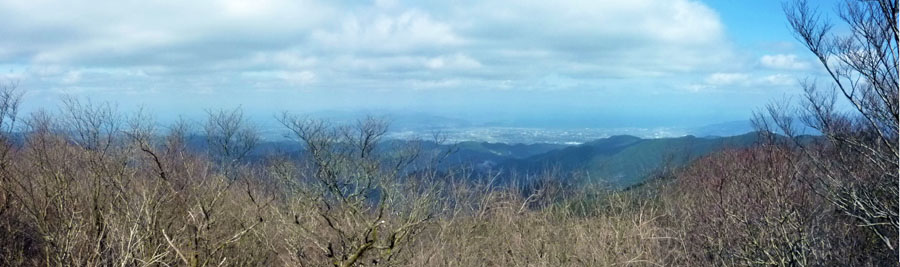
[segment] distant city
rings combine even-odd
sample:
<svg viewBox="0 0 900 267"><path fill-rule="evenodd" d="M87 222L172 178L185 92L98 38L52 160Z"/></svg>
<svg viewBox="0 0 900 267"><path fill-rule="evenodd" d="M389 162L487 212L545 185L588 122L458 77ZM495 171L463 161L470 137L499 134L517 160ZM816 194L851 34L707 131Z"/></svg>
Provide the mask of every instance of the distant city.
<svg viewBox="0 0 900 267"><path fill-rule="evenodd" d="M552 144L575 145L617 135L629 135L647 139L678 137L689 135L700 137L716 136L720 137L740 135L752 131L753 127L749 120L730 121L698 126L674 126L622 127L607 125L600 125L588 122L547 122L537 123L515 120L482 122L424 113L348 112L323 112L308 114L309 118L322 119L334 124L353 124L356 120L371 115L377 118L383 118L390 123L386 138L405 140L415 139L430 140L437 134L444 142L453 143L469 141L514 144L534 144L539 143ZM258 130L265 139L276 140L285 138L286 130L276 122L260 117Z"/></svg>
<svg viewBox="0 0 900 267"><path fill-rule="evenodd" d="M618 135L630 135L645 138L660 138L684 136L689 134L686 129L666 128L610 128L606 129L590 128L568 129L509 127L469 127L465 128L450 128L426 130L406 130L390 132L387 137L394 139L431 139L436 133L447 142L452 143L467 141L514 144L515 143L530 144L539 143L576 145L602 138Z"/></svg>
<svg viewBox="0 0 900 267"><path fill-rule="evenodd" d="M535 144L539 143L552 144L575 145L617 135L629 135L647 139L678 137L689 135L700 137L721 137L739 135L752 131L753 128L749 120L732 121L693 127L546 127L527 125L517 125L510 123L473 123L459 119L450 119L436 116L432 117L418 118L414 120L404 117L382 116L391 122L386 138L391 139L409 140L414 139L429 140L434 139L436 134L446 143L455 143L468 141L513 144ZM273 140L284 139L287 132L280 124L270 121L264 124L258 124L260 133L264 139ZM340 116L311 116L311 118L323 118L334 124L352 124L355 120L364 116L357 114Z"/></svg>

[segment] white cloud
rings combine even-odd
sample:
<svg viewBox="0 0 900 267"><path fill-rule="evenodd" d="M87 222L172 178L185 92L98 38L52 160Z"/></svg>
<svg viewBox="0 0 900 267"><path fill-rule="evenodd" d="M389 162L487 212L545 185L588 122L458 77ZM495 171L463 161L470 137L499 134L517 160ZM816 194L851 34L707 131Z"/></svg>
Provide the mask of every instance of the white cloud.
<svg viewBox="0 0 900 267"><path fill-rule="evenodd" d="M706 91L706 90L711 88L712 86L705 84L689 84L685 86L682 88L690 92L696 93Z"/></svg>
<svg viewBox="0 0 900 267"><path fill-rule="evenodd" d="M308 68L317 65L319 60L313 56L308 56L296 51L287 50L289 51L261 52L256 53L250 58L249 63L253 64L257 64L270 67L278 67L295 69L298 68ZM236 64L249 64L246 60L242 59L232 63Z"/></svg>
<svg viewBox="0 0 900 267"><path fill-rule="evenodd" d="M763 84L775 86L787 86L796 85L797 78L793 76L785 74L771 74L773 75L768 75L761 78L760 81Z"/></svg>
<svg viewBox="0 0 900 267"><path fill-rule="evenodd" d="M785 88L796 85L796 76L780 73L771 74L749 73L714 73L707 76L702 84L693 83L683 88L693 92L700 92L707 91L711 89L718 89L755 88L759 89L772 88Z"/></svg>
<svg viewBox="0 0 900 267"><path fill-rule="evenodd" d="M87 1L0 1L0 35L17 37L0 39L0 47L12 48L0 60L52 64L135 65L161 62L166 64L203 63L229 55L247 53L257 49L289 44L285 37L316 27L332 15L332 7L309 0L266 0L254 1L216 0L180 1L171 0L151 1L113 1L98 3Z"/></svg>
<svg viewBox="0 0 900 267"><path fill-rule="evenodd" d="M461 85L462 81L455 79L443 79L439 80L409 80L404 82L409 85L411 89L418 90L425 90L443 88L450 88Z"/></svg>
<svg viewBox="0 0 900 267"><path fill-rule="evenodd" d="M504 1L491 1L481 2L460 10L459 27L461 32L487 49L529 51L534 55L546 55L537 58L492 54L498 61L511 62L519 67L529 65L536 61L570 66L574 64L591 65L581 69L601 76L616 77L645 77L649 75L663 75L707 69L715 69L723 63L734 63L733 54L724 36L724 28L716 12L700 3L686 0L672 1L639 0L631 1L599 0L595 1L518 1L513 6ZM488 59L480 57L486 66L492 65Z"/></svg>
<svg viewBox="0 0 900 267"><path fill-rule="evenodd" d="M713 73L706 78L706 83L713 85L719 86L741 84L746 83L750 78L749 74L741 73Z"/></svg>
<svg viewBox="0 0 900 267"><path fill-rule="evenodd" d="M4 72L0 73L0 82L18 82L25 78L25 73L21 72L15 72L9 71L11 72Z"/></svg>
<svg viewBox="0 0 900 267"><path fill-rule="evenodd" d="M426 60L425 66L431 69L471 69L481 67L481 63L474 59L470 57L463 54L458 53L453 55L447 56L448 55L436 57Z"/></svg>
<svg viewBox="0 0 900 267"><path fill-rule="evenodd" d="M381 8L391 8L395 7L400 4L399 3L397 0L375 0L375 6Z"/></svg>
<svg viewBox="0 0 900 267"><path fill-rule="evenodd" d="M308 85L316 82L317 76L315 72L306 70L301 71L251 71L242 73L243 76L258 80L266 80L277 79L285 81L291 85Z"/></svg>
<svg viewBox="0 0 900 267"><path fill-rule="evenodd" d="M333 30L316 30L312 35L312 39L324 49L333 49L342 52L360 51L365 52L392 52L397 53L410 52L416 49L430 49L436 47L457 45L463 43L462 38L455 33L450 24L432 19L428 13L415 10L409 10L396 15L382 14L371 16L353 14L345 18L339 29Z"/></svg>
<svg viewBox="0 0 900 267"><path fill-rule="evenodd" d="M792 54L777 54L775 55L765 55L760 58L760 64L765 67L773 69L786 70L807 70L811 65L807 62L799 60L796 55Z"/></svg>
<svg viewBox="0 0 900 267"><path fill-rule="evenodd" d="M65 84L72 84L76 83L80 81L82 77L82 72L80 71L68 71L62 79L62 83Z"/></svg>
<svg viewBox="0 0 900 267"><path fill-rule="evenodd" d="M301 71L297 72L285 72L280 75L282 79L289 81L290 83L303 85L308 84L315 82L317 77L315 73L310 71Z"/></svg>
<svg viewBox="0 0 900 267"><path fill-rule="evenodd" d="M237 92L244 88L289 89L301 85L308 89L365 90L359 88L390 88L397 91L427 88L479 90L586 90L595 88L648 87L671 84L669 88L684 89L683 84L704 83L687 89L699 91L712 87L763 84L785 84L785 77L752 73L757 58L742 59L732 46L718 13L697 0L638 0L484 1L406 2L399 0L354 1L282 0L115 1L101 4L88 1L55 2L39 0L0 2L0 60L26 69L24 76L42 81L34 86L57 87L76 83L81 89L127 87L160 90L191 90ZM803 68L803 63L792 55L767 55L758 61L762 66L793 70Z"/></svg>

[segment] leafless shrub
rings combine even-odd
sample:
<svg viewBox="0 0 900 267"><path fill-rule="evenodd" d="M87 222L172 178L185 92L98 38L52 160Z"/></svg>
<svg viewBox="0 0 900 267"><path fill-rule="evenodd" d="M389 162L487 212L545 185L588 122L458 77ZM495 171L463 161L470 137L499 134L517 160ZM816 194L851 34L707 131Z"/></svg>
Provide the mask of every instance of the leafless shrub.
<svg viewBox="0 0 900 267"><path fill-rule="evenodd" d="M437 217L434 226L426 229L424 234L430 237L417 239L413 247L415 256L410 266L598 266L621 265L664 265L678 262L678 240L673 237L675 233L661 226L660 222L665 213L652 198L582 184L578 187L561 190L559 183L549 182L535 184L531 194L523 195L521 189L511 186L497 186L487 182L454 182L452 186L444 186L455 201L444 206L445 214L453 215ZM556 199L543 205L522 209L524 205L535 204L542 201L533 201L544 197ZM564 177L546 177L556 179Z"/></svg>
<svg viewBox="0 0 900 267"><path fill-rule="evenodd" d="M669 200L677 205L672 207L672 217L680 219L672 223L684 229L684 245L690 261L713 265L792 265L796 266L841 265L859 266L885 263L884 255L871 250L866 239L850 221L835 215L825 199L816 194L804 180L804 175L816 169L799 152L786 146L766 145L755 148L725 151L700 160L679 174Z"/></svg>

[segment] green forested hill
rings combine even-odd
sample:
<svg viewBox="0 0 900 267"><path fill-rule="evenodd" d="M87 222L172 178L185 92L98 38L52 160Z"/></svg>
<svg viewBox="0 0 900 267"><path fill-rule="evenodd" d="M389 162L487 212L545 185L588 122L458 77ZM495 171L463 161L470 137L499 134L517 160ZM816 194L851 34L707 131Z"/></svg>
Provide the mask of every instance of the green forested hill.
<svg viewBox="0 0 900 267"><path fill-rule="evenodd" d="M615 136L598 140L580 145L565 148L521 159L510 159L499 166L522 173L535 173L550 167L555 167L565 171L581 171L588 175L589 179L606 181L614 186L621 187L629 186L642 182L649 174L666 167L677 167L699 157L720 149L732 147L744 147L754 144L758 139L756 132L742 135L729 137L701 138L689 136L675 138L643 139L632 136Z"/></svg>
<svg viewBox="0 0 900 267"><path fill-rule="evenodd" d="M422 143L425 149L433 152L444 151L455 151L440 165L445 168L474 166L478 170L502 171L507 174L539 174L552 169L564 173L575 171L586 174L591 181L603 181L617 187L626 187L643 182L650 174L667 167L679 167L694 159L724 148L750 146L758 140L758 134L754 132L730 137L700 137L688 136L673 138L647 139L626 135L613 136L573 146L556 144L513 144L478 142L464 142L448 145L442 145L431 142ZM255 149L251 157L262 159L273 154L284 153L292 156L302 152L302 148L294 142L265 142ZM391 140L382 144L382 149L389 150L397 146L401 146L407 141ZM197 147L202 149L205 143L198 136L195 141Z"/></svg>

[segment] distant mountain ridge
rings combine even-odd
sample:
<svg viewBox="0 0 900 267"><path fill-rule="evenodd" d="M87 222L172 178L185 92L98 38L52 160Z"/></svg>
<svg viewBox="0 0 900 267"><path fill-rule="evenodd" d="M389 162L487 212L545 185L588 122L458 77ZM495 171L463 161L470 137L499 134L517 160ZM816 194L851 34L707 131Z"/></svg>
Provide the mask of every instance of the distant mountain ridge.
<svg viewBox="0 0 900 267"><path fill-rule="evenodd" d="M530 144L513 144L467 141L454 144L441 144L425 141L419 143L425 151L439 152L453 151L440 166L446 168L463 166L472 167L481 172L487 171L521 175L530 175L539 174L551 168L563 172L579 172L585 174L590 181L603 182L615 187L623 188L641 183L655 172L665 168L675 168L683 166L695 159L726 148L744 148L759 142L759 133L751 132L745 134L726 137L697 137L690 135L681 137L663 138L644 138L628 135L619 135L603 138L577 145L548 144L544 143ZM278 155L294 157L300 155L303 150L300 144L294 141L262 141L251 154L249 160L255 161ZM196 149L206 150L205 137L193 135L189 139L189 144ZM401 143L409 141L391 139L381 145L384 152Z"/></svg>
<svg viewBox="0 0 900 267"><path fill-rule="evenodd" d="M579 145L552 151L542 154L520 159L511 159L499 164L497 168L524 173L536 173L548 167L556 167L563 171L579 171L584 173L592 180L605 182L615 187L626 187L640 183L654 172L664 168L680 167L695 159L725 148L741 148L751 146L759 141L759 136L756 132L728 137L715 137L701 138L690 136L671 138L645 139L628 135L610 137Z"/></svg>
<svg viewBox="0 0 900 267"><path fill-rule="evenodd" d="M467 141L454 144L441 144L425 141L420 143L426 151L454 151L440 167L445 168L457 166L475 167L479 171L497 171L508 174L513 173L522 175L542 173L550 168L563 172L580 172L585 174L590 180L604 182L612 186L623 188L641 183L655 172L665 168L674 168L683 166L695 159L726 148L741 148L748 147L760 141L760 135L756 132L726 137L702 137L688 136L668 138L644 138L628 135L619 135L598 139L578 145L570 145L539 143L533 144L511 144ZM274 156L296 157L303 153L303 148L298 142L287 140L262 141L253 150L246 160L253 161L261 161ZM202 152L207 150L206 137L192 134L187 137L187 146ZM383 151L388 151L398 143L410 141L391 139L382 144ZM13 143L20 143L25 141L21 134L15 134L12 139ZM813 136L802 136L800 142L807 142L818 138Z"/></svg>

